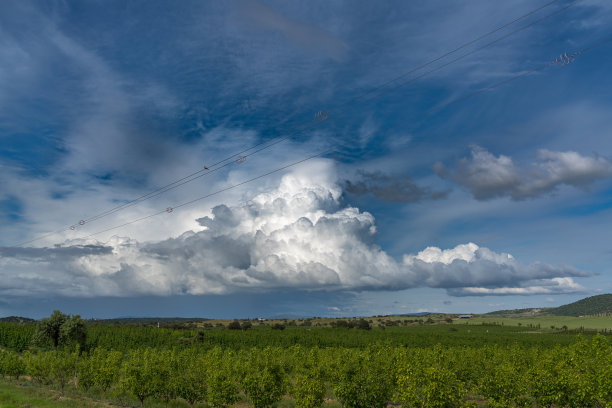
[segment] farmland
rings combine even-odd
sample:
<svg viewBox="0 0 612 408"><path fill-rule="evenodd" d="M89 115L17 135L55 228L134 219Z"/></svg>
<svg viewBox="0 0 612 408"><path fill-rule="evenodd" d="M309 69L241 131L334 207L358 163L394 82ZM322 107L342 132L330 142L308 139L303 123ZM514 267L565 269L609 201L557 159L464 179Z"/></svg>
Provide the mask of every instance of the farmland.
<svg viewBox="0 0 612 408"><path fill-rule="evenodd" d="M542 331L555 331L562 330L564 327L569 330L583 329L603 330L612 331L612 316L587 316L583 317L565 316L545 316L523 317L511 318L478 316L470 319L466 322L462 321L459 323L467 323L472 325L491 324L495 324L507 326L517 326L525 328L538 328Z"/></svg>
<svg viewBox="0 0 612 408"><path fill-rule="evenodd" d="M154 407L224 406L283 407L383 407L391 402L405 407L548 406L612 406L612 345L606 333L587 329L605 329L610 317L570 318L552 316L516 319L495 317L477 317L470 319L453 319L448 314L426 317L375 317L367 319L303 319L267 321L232 321L165 322L169 327L157 327L154 321L116 325L98 323L88 325L86 342L80 347L42 347L32 342L36 326L26 323L0 323L1 369L0 406L103 406L107 404Z"/></svg>

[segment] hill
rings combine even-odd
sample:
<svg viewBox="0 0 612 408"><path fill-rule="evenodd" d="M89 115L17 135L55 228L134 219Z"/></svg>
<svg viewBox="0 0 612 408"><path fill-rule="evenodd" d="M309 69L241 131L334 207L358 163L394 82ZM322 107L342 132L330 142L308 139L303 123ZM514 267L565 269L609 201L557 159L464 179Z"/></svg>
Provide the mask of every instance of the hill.
<svg viewBox="0 0 612 408"><path fill-rule="evenodd" d="M612 315L612 294L603 294L586 298L573 303L553 308L532 308L522 309L504 310L496 311L485 314L485 316L508 317L552 316L571 316L575 317L582 316Z"/></svg>
<svg viewBox="0 0 612 408"><path fill-rule="evenodd" d="M16 316L7 316L9 317L4 317L0 318L0 322L5 323L36 323L37 321L33 319L29 318L22 317Z"/></svg>
<svg viewBox="0 0 612 408"><path fill-rule="evenodd" d="M555 308L546 310L546 315L565 316L587 316L607 314L612 314L612 294L603 294L586 298L570 304L565 305Z"/></svg>
<svg viewBox="0 0 612 408"><path fill-rule="evenodd" d="M502 310L486 313L485 316L502 317L526 317L541 316L546 314L551 308L525 308L527 309L522 309Z"/></svg>

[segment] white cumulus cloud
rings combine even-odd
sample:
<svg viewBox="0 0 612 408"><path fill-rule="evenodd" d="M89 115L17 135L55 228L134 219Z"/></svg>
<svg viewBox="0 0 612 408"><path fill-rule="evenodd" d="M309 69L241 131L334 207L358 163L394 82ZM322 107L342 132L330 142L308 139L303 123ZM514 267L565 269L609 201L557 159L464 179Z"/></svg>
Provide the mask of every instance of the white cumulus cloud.
<svg viewBox="0 0 612 408"><path fill-rule="evenodd" d="M405 255L402 262L397 261L375 244L376 232L375 219L371 214L345 204L331 161L321 160L287 173L274 190L259 194L245 204L238 206L218 205L207 215L196 220L202 228L156 242L143 242L117 236L104 243L88 240L72 240L57 248L9 248L0 261L0 295L52 294L67 296L195 295L289 288L317 290L396 290L426 286L445 289L453 296L576 292L584 289L571 279L589 275L569 266L554 266L542 263L522 264L509 254L495 252L471 243L448 249L429 247L414 255Z"/></svg>
<svg viewBox="0 0 612 408"><path fill-rule="evenodd" d="M515 200L539 196L552 191L563 184L581 188L587 188L594 182L601 179L612 179L612 160L599 156L585 156L573 151L561 152L543 149L538 151L536 162L530 167L518 164L509 157L502 155L496 156L481 147L473 146L470 158L462 158L451 170L447 170L442 163L436 163L435 170L441 177L448 178L468 189L477 200L485 200L503 196L508 196Z"/></svg>

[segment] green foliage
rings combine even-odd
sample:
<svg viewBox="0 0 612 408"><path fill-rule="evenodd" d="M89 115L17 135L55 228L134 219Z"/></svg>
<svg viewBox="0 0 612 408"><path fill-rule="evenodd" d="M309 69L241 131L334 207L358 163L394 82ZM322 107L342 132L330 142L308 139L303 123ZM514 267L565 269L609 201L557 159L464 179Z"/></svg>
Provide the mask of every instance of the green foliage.
<svg viewBox="0 0 612 408"><path fill-rule="evenodd" d="M228 324L228 329L233 330L241 330L241 326L239 321L236 319L233 320L233 321Z"/></svg>
<svg viewBox="0 0 612 408"><path fill-rule="evenodd" d="M254 350L250 353L247 365L247 369L242 382L243 388L248 398L255 408L259 408L270 407L281 399L285 392L286 386L285 374L280 363L277 359L272 349L267 348L262 351Z"/></svg>
<svg viewBox="0 0 612 408"><path fill-rule="evenodd" d="M365 330L370 330L371 328L371 326L367 320L363 319L359 319L356 326L358 329Z"/></svg>
<svg viewBox="0 0 612 408"><path fill-rule="evenodd" d="M444 361L451 361L448 351L443 350L439 345L430 350L414 350L410 353L403 353L399 359L398 368L398 377L397 381L398 387L397 395L402 407L421 407L426 408L458 407L463 405L463 398L466 393L465 385L459 380L451 368L446 365Z"/></svg>
<svg viewBox="0 0 612 408"><path fill-rule="evenodd" d="M77 348L77 351L71 352L67 347L64 350L55 352L51 354L51 379L63 392L65 385L72 381L76 380L77 363L79 352Z"/></svg>
<svg viewBox="0 0 612 408"><path fill-rule="evenodd" d="M16 351L21 352L27 349L31 342L36 326L33 324L7 323L0 323L0 346L8 348Z"/></svg>
<svg viewBox="0 0 612 408"><path fill-rule="evenodd" d="M502 349L498 347L486 348L487 358L483 361L484 365L482 374L479 377L477 383L481 394L487 398L490 406L502 407L513 406L530 406L530 401L526 398L528 383L525 381L524 374L528 369L529 362L524 357L524 352L516 347L509 349Z"/></svg>
<svg viewBox="0 0 612 408"><path fill-rule="evenodd" d="M192 349L179 352L176 358L177 363L175 370L171 370L171 375L178 379L176 382L176 394L185 400L192 406L197 402L202 402L206 400L207 392L207 378L206 374L207 370L206 362L203 356L195 350Z"/></svg>
<svg viewBox="0 0 612 408"><path fill-rule="evenodd" d="M90 388L95 385L96 368L95 361L92 357L87 355L83 354L80 358L77 363L77 386L82 389L87 393Z"/></svg>
<svg viewBox="0 0 612 408"><path fill-rule="evenodd" d="M78 351L72 352L66 349L60 351L56 350L55 352L45 353L45 357L49 360L50 378L55 384L63 392L66 385L76 377Z"/></svg>
<svg viewBox="0 0 612 408"><path fill-rule="evenodd" d="M10 353L0 353L0 373L7 376L13 377L17 379L25 373L26 365L20 356Z"/></svg>
<svg viewBox="0 0 612 408"><path fill-rule="evenodd" d="M26 363L26 373L35 381L40 385L49 381L50 381L51 363L51 358L47 355L51 352L39 352L35 353L27 352L24 355L24 359Z"/></svg>
<svg viewBox="0 0 612 408"><path fill-rule="evenodd" d="M333 380L335 394L344 407L351 408L383 408L391 398L395 381L393 354L388 348L352 352L345 349L339 365L336 368Z"/></svg>
<svg viewBox="0 0 612 408"><path fill-rule="evenodd" d="M103 392L106 395L107 390L118 381L121 368L122 354L116 351L108 351L100 348L96 348L91 355L91 360L92 360L95 373L95 383Z"/></svg>
<svg viewBox="0 0 612 408"><path fill-rule="evenodd" d="M302 359L302 363L296 368L296 372L291 390L291 393L295 401L295 408L315 408L320 407L323 403L327 388L325 380L326 376L326 371L320 358L319 350L316 348L309 351L306 356L299 355ZM301 350L295 350L297 354L301 354Z"/></svg>
<svg viewBox="0 0 612 408"><path fill-rule="evenodd" d="M561 316L581 316L601 314L612 314L612 294L601 294L583 299L576 302L551 309L546 310L546 314Z"/></svg>
<svg viewBox="0 0 612 408"><path fill-rule="evenodd" d="M138 348L149 347L159 349L185 348L196 347L203 350L207 350L217 347L233 349L243 349L273 347L290 347L296 344L306 347L335 348L339 347L362 348L382 342L391 346L432 347L438 343L446 347L462 346L477 347L496 344L502 346L510 346L516 343L526 346L547 346L552 347L557 344L570 344L575 336L570 333L545 333L537 335L524 334L524 329L511 326L482 326L452 325L458 330L450 333L448 325L433 324L429 325L400 326L388 327L384 330L363 330L353 331L347 336L344 329L325 327L311 327L289 326L282 330L273 330L271 326L261 326L257 325L246 331L215 328L204 330L204 335L200 337L199 330L177 330L130 326L111 326L99 325L88 327L87 342L83 350L89 350L99 347L125 352Z"/></svg>
<svg viewBox="0 0 612 408"><path fill-rule="evenodd" d="M50 342L53 347L57 349L60 343L60 334L62 325L64 324L68 317L67 315L62 313L58 310L55 310L50 317L42 319L42 321L38 324L36 332L34 335L34 343L40 345L44 345Z"/></svg>
<svg viewBox="0 0 612 408"><path fill-rule="evenodd" d="M78 315L72 315L61 325L59 336L59 344L63 346L73 348L78 347L82 348L86 344L87 330L85 323Z"/></svg>
<svg viewBox="0 0 612 408"><path fill-rule="evenodd" d="M130 351L128 359L123 364L120 383L120 390L133 395L139 400L142 407L146 398L154 395L158 384L156 359L157 355L156 350L149 348L145 349L138 349Z"/></svg>
<svg viewBox="0 0 612 408"><path fill-rule="evenodd" d="M234 365L236 356L232 351L224 351L219 348L216 348L207 353L206 360L208 367L207 373L208 393L208 404L214 408L223 408L232 405L240 399L239 394L239 385L237 380L238 374L234 369Z"/></svg>
<svg viewBox="0 0 612 408"><path fill-rule="evenodd" d="M449 332L447 324L405 326L390 326L384 330L349 330L344 328L288 326L283 332L256 326L247 332L221 329L206 329L202 341L180 341L198 338L198 331L127 327L116 328L115 337L108 326L96 326L88 342L101 341L117 346L117 350L98 346L79 356L79 349L61 348L54 351L28 351L21 355L12 351L0 350L0 371L6 376L30 375L34 385L48 384L69 394L90 392L94 397L111 390L116 403L133 406L136 398L143 404L174 406L203 403L213 408L225 408L240 401L242 392L255 408L274 406L288 393L294 398L296 408L313 408L322 406L326 395L335 397L345 407L381 408L391 403L409 407L464 407L469 406L510 407L612 407L612 346L607 336L572 336L562 332L555 334L527 334L508 327L454 325L458 332ZM76 372L78 389L66 387L73 379ZM156 347L140 347L141 344L156 344ZM258 347L271 342L271 347Z"/></svg>
<svg viewBox="0 0 612 408"><path fill-rule="evenodd" d="M82 348L85 345L87 336L87 329L83 320L77 315L67 315L56 309L50 317L43 319L38 325L33 337L33 342L38 345L43 346L52 345L56 350L59 346L75 348L77 346Z"/></svg>

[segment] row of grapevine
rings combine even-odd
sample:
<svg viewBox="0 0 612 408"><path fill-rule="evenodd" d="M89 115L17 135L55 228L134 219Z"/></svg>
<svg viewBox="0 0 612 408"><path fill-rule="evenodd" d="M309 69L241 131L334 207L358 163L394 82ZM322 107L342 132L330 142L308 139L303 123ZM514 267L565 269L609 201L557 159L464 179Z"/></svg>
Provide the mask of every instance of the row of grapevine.
<svg viewBox="0 0 612 408"><path fill-rule="evenodd" d="M383 408L391 401L405 407L461 407L486 405L492 407L612 407L612 346L605 336L597 336L589 341L579 336L571 345L551 348L511 346L449 347L437 346L422 348L375 346L365 349L343 348L270 347L232 350L216 347L205 351L195 347L182 349L136 348L123 353L100 348L79 355L78 351L58 351L15 353L0 353L0 371L6 376L18 377L26 374L38 385L50 385L62 390L73 381L84 394L94 389L123 403L132 398L143 404L151 399L166 402L179 398L191 405L204 402L213 408L228 407L245 397L254 408L270 407L288 394L299 408L314 408L322 405L326 396L334 397L346 408Z"/></svg>

